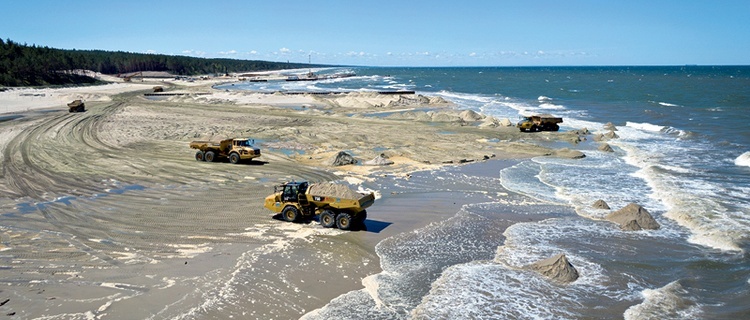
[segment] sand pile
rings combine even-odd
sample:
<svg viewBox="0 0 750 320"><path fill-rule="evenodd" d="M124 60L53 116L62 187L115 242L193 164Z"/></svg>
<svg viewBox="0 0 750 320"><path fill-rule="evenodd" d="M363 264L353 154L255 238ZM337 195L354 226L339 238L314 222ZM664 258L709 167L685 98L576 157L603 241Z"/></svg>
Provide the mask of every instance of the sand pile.
<svg viewBox="0 0 750 320"><path fill-rule="evenodd" d="M605 152L614 152L613 148L608 144L606 143L602 143L598 148L598 150Z"/></svg>
<svg viewBox="0 0 750 320"><path fill-rule="evenodd" d="M559 254L552 257L538 261L528 266L528 268L537 272L557 282L564 283L568 283L576 280L579 276L577 269L570 263L564 254Z"/></svg>
<svg viewBox="0 0 750 320"><path fill-rule="evenodd" d="M612 130L605 134L604 135L605 137L609 139L614 139L619 138L619 135L616 134L614 130Z"/></svg>
<svg viewBox="0 0 750 320"><path fill-rule="evenodd" d="M593 208L600 209L604 209L609 210L610 208L608 204L603 200L599 199L601 200L597 200L592 206Z"/></svg>
<svg viewBox="0 0 750 320"><path fill-rule="evenodd" d="M555 150L554 154L553 155L558 157L572 159L579 159L584 158L586 157L584 153L580 151L576 150L572 150L567 148L562 148L564 149Z"/></svg>
<svg viewBox="0 0 750 320"><path fill-rule="evenodd" d="M384 154L381 154L371 160L363 162L363 165L378 166L390 165L394 164L394 162L388 159Z"/></svg>
<svg viewBox="0 0 750 320"><path fill-rule="evenodd" d="M507 118L503 118L505 119L500 120L499 124L502 126L509 127L513 126L513 123Z"/></svg>
<svg viewBox="0 0 750 320"><path fill-rule="evenodd" d="M485 118L481 115L472 110L463 110L459 115L460 118L465 121L470 122L479 121Z"/></svg>
<svg viewBox="0 0 750 320"><path fill-rule="evenodd" d="M619 210L607 215L606 219L619 224L622 230L631 231L635 231L645 229L655 230L660 228L660 226L654 219L646 209L634 203L631 203Z"/></svg>
<svg viewBox="0 0 750 320"><path fill-rule="evenodd" d="M334 183L330 182L311 184L308 188L307 194L315 196L322 196L342 198L349 199L359 199L362 195L344 185Z"/></svg>
<svg viewBox="0 0 750 320"><path fill-rule="evenodd" d="M337 155L331 158L327 161L327 164L331 166L342 166L346 165L355 164L358 162L353 156L343 151L340 151Z"/></svg>

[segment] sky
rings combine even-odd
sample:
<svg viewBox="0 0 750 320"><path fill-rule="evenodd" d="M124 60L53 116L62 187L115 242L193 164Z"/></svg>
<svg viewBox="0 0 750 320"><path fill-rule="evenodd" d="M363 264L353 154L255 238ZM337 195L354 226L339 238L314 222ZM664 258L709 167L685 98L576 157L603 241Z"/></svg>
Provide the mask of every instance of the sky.
<svg viewBox="0 0 750 320"><path fill-rule="evenodd" d="M89 49L192 56L198 57L365 66L570 66L593 65L750 65L750 0L526 0L522 1L490 0L397 1L319 0L204 1L74 0L64 1L0 0L0 38L30 45L67 49Z"/></svg>

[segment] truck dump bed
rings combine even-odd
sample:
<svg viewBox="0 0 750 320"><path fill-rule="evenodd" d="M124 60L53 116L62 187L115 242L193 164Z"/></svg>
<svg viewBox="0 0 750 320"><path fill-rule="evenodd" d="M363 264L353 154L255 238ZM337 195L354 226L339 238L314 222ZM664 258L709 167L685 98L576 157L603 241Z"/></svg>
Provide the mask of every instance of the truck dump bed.
<svg viewBox="0 0 750 320"><path fill-rule="evenodd" d="M339 209L352 209L356 211L363 210L370 206L374 203L374 193L362 194L355 191L344 185L332 183L316 183L309 186L306 193L307 200L320 207L327 205Z"/></svg>
<svg viewBox="0 0 750 320"><path fill-rule="evenodd" d="M200 150L207 148L222 148L226 147L227 144L231 142L231 138L227 140L217 141L199 140L190 142L190 147L194 149L202 149Z"/></svg>

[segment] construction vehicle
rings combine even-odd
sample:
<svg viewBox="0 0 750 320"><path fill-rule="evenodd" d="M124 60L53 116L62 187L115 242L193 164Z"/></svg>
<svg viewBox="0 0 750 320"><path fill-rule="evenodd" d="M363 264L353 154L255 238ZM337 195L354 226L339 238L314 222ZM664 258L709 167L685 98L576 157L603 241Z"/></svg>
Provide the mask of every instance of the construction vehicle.
<svg viewBox="0 0 750 320"><path fill-rule="evenodd" d="M281 213L281 217L286 221L293 222L317 216L320 223L324 228L336 227L342 230L349 230L355 224L361 224L366 220L367 214L366 209L374 203L375 197L373 193L363 194L352 190L346 186L329 182L312 184L305 182L291 182L273 187L275 192L265 198L264 207L275 213Z"/></svg>
<svg viewBox="0 0 750 320"><path fill-rule="evenodd" d="M73 113L74 112L85 112L85 105L83 101L79 99L78 100L74 100L73 102L67 104L67 105L69 108L69 112Z"/></svg>
<svg viewBox="0 0 750 320"><path fill-rule="evenodd" d="M254 146L254 140L250 139L236 138L232 138L219 141L191 141L190 147L198 150L195 154L195 159L199 161L214 162L221 159L228 159L230 163L237 164L244 160L249 160L261 156L260 149Z"/></svg>
<svg viewBox="0 0 750 320"><path fill-rule="evenodd" d="M559 126L558 124L563 122L563 119L549 114L539 114L537 115L527 116L522 118L521 122L518 122L517 126L522 132L531 131L529 132L546 131L559 131Z"/></svg>
<svg viewBox="0 0 750 320"><path fill-rule="evenodd" d="M136 72L128 76L123 76L123 81L126 82L131 82L132 78L137 77L135 76L140 76L142 82L143 80L143 73L141 72Z"/></svg>

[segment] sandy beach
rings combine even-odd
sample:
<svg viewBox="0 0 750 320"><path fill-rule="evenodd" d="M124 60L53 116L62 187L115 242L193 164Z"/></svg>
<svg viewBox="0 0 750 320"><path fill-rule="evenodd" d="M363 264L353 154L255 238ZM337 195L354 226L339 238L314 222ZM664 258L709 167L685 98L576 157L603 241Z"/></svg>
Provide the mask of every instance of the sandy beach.
<svg viewBox="0 0 750 320"><path fill-rule="evenodd" d="M0 92L0 151L3 155L0 182L0 274L4 280L0 283L0 314L22 318L67 319L161 319L165 318L256 319L295 319L325 306L341 294L365 288L367 277L383 272L375 248L382 240L454 217L464 204L508 197L499 185L489 191L445 183L455 173L481 177L524 158L557 154L555 150L538 146L538 142L560 141L561 146L579 137L573 132L522 133L498 119L453 109L450 100L413 94L381 94L366 92L325 95L296 95L232 92L213 89L212 85L232 79L193 82L148 80L142 82L109 84L104 86L57 89L19 89ZM315 222L289 223L277 219L261 205L275 185L290 181L344 181L361 190L376 192L377 202L369 209L365 230L345 231L323 228ZM197 162L189 141L228 137L254 138L264 155L250 163L241 164ZM328 161L342 150L363 162L382 155L395 163L387 166L352 165L332 167ZM69 113L65 104L77 98L85 101L87 112ZM157 85L174 95L146 96ZM499 237L510 222L494 229ZM508 221L522 218L508 214Z"/></svg>

